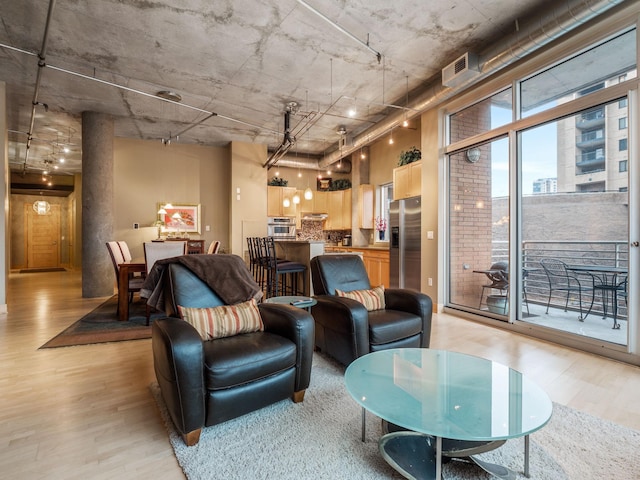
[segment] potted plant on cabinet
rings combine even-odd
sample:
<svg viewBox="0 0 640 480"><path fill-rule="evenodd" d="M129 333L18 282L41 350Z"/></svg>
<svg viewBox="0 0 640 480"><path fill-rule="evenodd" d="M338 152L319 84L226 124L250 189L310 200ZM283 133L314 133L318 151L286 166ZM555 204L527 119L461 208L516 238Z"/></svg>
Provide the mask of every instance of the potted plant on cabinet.
<svg viewBox="0 0 640 480"><path fill-rule="evenodd" d="M406 165L412 163L421 159L421 151L414 146L410 150L406 151L401 151L399 157L398 166Z"/></svg>

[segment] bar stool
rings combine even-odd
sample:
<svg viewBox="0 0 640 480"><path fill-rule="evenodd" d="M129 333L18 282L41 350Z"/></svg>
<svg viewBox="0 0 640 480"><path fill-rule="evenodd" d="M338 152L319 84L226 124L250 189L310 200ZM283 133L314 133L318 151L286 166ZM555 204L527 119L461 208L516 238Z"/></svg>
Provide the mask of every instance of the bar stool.
<svg viewBox="0 0 640 480"><path fill-rule="evenodd" d="M304 274L303 279L302 291L298 291L298 274L306 272L306 266L298 262L294 262L283 259L276 258L275 243L273 237L266 237L261 240L262 251L266 272L266 294L267 298L275 296L292 295L297 295L303 293L305 289Z"/></svg>

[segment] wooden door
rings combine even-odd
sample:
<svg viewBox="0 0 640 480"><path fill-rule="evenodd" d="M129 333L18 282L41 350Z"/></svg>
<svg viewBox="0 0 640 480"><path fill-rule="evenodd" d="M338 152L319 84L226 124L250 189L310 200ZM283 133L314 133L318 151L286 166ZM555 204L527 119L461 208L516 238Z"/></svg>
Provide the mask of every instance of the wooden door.
<svg viewBox="0 0 640 480"><path fill-rule="evenodd" d="M32 204L25 204L24 208L26 221L26 230L25 234L27 259L27 268L51 268L59 266L60 250L59 244L60 228L60 205L50 205L50 211L46 214L40 215L35 212Z"/></svg>

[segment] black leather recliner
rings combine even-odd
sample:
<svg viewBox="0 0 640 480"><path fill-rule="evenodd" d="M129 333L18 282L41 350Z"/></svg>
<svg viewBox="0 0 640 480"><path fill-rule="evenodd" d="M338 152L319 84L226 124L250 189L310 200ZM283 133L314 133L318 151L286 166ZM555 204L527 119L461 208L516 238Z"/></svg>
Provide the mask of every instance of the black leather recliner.
<svg viewBox="0 0 640 480"><path fill-rule="evenodd" d="M402 347L427 348L430 342L432 311L432 299L425 294L407 289L385 289L385 310L369 311L359 302L350 298L335 296L336 288L343 291L364 290L372 288L362 260L358 255L321 255L311 259L311 269L314 294L318 304L311 308L316 325L315 344L318 349L333 357L345 365L349 365L355 359L373 351Z"/></svg>
<svg viewBox="0 0 640 480"><path fill-rule="evenodd" d="M152 327L152 345L155 373L165 402L174 424L188 446L195 445L199 440L202 427L215 425L290 397L295 402L301 402L310 381L313 350L314 326L313 319L307 311L292 306L261 303L259 309L264 325L264 331L204 341L194 327L171 312L166 312L173 317L156 320ZM170 264L167 269L170 286L165 305L179 305L198 308L219 306L225 303L201 279L182 264Z"/></svg>

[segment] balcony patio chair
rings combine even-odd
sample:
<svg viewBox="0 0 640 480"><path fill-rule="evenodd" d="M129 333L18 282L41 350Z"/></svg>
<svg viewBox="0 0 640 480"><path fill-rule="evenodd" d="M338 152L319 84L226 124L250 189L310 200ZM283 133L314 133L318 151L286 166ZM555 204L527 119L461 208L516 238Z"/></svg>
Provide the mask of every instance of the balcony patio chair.
<svg viewBox="0 0 640 480"><path fill-rule="evenodd" d="M568 270L566 264L562 261L557 259L549 258L540 261L542 267L548 279L549 290L549 294L546 312L548 314L550 304L553 291L558 291L563 292L566 296L564 312L568 310L569 297L573 292L578 294L580 316L578 320L584 321L582 305L582 297L583 293L590 291L590 288L583 286L579 278ZM593 297L592 295L591 306L593 305Z"/></svg>
<svg viewBox="0 0 640 480"><path fill-rule="evenodd" d="M611 300L613 312L613 329L619 329L621 325L617 322L618 310L618 297L624 298L626 305L627 299L627 289L628 279L626 275L622 281L618 281L617 277L615 274L610 282L607 280L606 276L603 277L593 274L593 285L594 297L596 291L600 291L601 293L603 309L603 319L607 317L607 306L609 294L611 296Z"/></svg>

